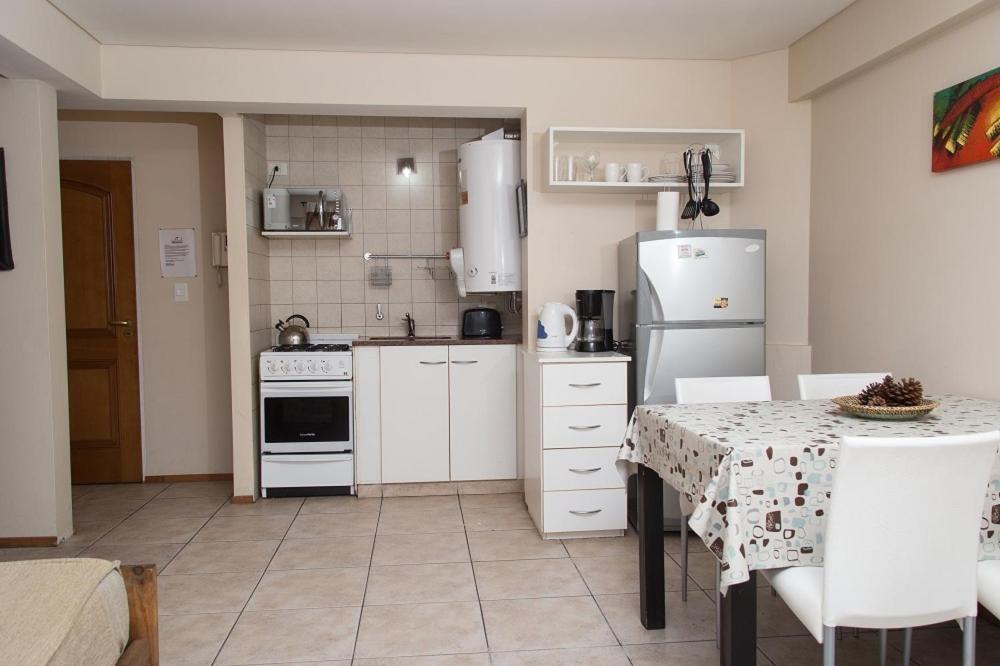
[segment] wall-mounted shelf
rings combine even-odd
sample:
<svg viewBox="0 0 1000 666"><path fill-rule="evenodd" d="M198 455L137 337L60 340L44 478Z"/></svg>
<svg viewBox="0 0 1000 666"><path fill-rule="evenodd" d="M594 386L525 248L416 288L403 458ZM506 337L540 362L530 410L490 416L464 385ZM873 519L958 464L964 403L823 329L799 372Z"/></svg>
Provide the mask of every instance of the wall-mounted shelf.
<svg viewBox="0 0 1000 666"><path fill-rule="evenodd" d="M648 193L670 189L685 189L685 182L604 182L604 165L613 161L624 165L630 162L642 162L652 175L658 174L662 160L669 155L679 156L690 144L715 144L719 146L721 161L730 164L736 177L734 182L711 182L712 191L743 187L745 178L745 131L741 129L682 129L551 127L547 133L547 176L545 182L546 191L563 192ZM581 155L586 148L594 148L600 153L601 159L593 182L580 180L566 181L557 180L556 156Z"/></svg>

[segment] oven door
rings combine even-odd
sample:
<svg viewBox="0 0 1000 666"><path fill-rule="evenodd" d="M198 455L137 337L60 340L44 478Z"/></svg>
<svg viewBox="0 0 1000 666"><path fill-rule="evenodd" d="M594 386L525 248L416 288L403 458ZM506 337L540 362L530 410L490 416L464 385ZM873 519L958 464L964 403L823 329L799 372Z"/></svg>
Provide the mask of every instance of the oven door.
<svg viewBox="0 0 1000 666"><path fill-rule="evenodd" d="M351 382L303 381L287 382L260 382L261 451L265 453L332 453L353 451L353 388Z"/></svg>

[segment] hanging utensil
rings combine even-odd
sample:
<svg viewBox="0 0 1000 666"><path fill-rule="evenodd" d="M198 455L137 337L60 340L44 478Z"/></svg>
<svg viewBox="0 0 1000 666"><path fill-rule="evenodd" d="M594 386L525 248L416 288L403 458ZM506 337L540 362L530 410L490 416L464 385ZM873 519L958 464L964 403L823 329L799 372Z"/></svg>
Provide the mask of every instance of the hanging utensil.
<svg viewBox="0 0 1000 666"><path fill-rule="evenodd" d="M710 151L706 150L701 153L702 171L705 189L703 198L700 203L701 212L706 216L711 217L719 214L720 208L718 204L709 198L709 186L712 173L711 155Z"/></svg>
<svg viewBox="0 0 1000 666"><path fill-rule="evenodd" d="M685 173L689 199L685 205L681 214L681 219L695 219L699 211L699 206L695 194L693 172L693 152L690 150L686 150L683 155Z"/></svg>

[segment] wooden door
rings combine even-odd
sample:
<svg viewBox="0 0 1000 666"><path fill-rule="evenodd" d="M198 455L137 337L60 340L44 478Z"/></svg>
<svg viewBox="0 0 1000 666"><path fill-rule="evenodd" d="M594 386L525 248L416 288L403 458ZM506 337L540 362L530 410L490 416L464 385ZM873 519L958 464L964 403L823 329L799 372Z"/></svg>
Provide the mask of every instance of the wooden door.
<svg viewBox="0 0 1000 666"><path fill-rule="evenodd" d="M514 345L458 345L449 347L450 373L450 466L452 481L499 479L513 479L517 477L516 462L517 441L516 390L516 358Z"/></svg>
<svg viewBox="0 0 1000 666"><path fill-rule="evenodd" d="M449 480L449 465L448 346L386 346L381 348L381 420L382 442L382 483L437 482Z"/></svg>
<svg viewBox="0 0 1000 666"><path fill-rule="evenodd" d="M68 360L68 373L72 483L142 482L135 274L132 207L131 164L124 161L67 161L61 161L61 188L64 274Z"/></svg>

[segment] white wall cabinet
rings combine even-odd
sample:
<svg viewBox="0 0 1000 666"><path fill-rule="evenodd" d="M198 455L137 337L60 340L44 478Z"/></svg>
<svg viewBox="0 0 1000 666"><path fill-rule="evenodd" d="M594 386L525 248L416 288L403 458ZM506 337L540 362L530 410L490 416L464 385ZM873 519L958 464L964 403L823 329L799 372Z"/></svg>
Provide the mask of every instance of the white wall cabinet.
<svg viewBox="0 0 1000 666"><path fill-rule="evenodd" d="M356 474L358 484L434 482L509 479L518 478L517 351L515 345L476 344L468 345L387 346L355 347L355 408Z"/></svg>
<svg viewBox="0 0 1000 666"><path fill-rule="evenodd" d="M450 373L450 477L453 481L515 478L517 473L516 446L516 364L515 351L513 345L466 345L449 347Z"/></svg>
<svg viewBox="0 0 1000 666"><path fill-rule="evenodd" d="M449 369L448 346L386 346L381 349L381 435L382 483L423 482L449 480Z"/></svg>

